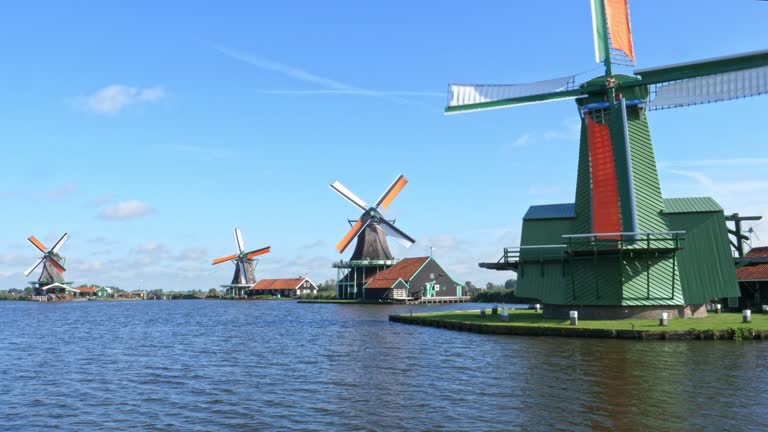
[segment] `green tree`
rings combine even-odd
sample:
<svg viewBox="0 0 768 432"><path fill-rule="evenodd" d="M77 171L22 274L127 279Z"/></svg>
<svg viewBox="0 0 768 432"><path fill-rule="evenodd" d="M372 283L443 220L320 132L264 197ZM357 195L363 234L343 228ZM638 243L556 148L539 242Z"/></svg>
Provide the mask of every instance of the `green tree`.
<svg viewBox="0 0 768 432"><path fill-rule="evenodd" d="M505 281L504 286L505 289L509 289L514 290L516 287L516 279L509 279Z"/></svg>

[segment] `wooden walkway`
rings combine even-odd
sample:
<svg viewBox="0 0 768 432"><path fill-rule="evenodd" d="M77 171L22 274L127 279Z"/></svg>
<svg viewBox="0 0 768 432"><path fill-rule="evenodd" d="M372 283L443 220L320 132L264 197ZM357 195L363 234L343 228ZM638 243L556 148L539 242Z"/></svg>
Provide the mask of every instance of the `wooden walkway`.
<svg viewBox="0 0 768 432"><path fill-rule="evenodd" d="M455 303L464 303L470 300L470 296L454 296L450 297L446 296L447 297L423 297L419 299L410 298L400 299L396 298L391 300L393 303L400 304L432 304Z"/></svg>

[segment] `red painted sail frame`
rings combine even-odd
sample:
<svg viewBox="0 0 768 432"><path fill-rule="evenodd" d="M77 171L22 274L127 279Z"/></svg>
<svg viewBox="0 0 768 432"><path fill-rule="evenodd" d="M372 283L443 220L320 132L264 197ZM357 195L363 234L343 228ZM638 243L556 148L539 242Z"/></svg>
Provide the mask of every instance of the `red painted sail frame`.
<svg viewBox="0 0 768 432"><path fill-rule="evenodd" d="M592 228L592 233L617 233L621 232L620 204L615 161L609 128L607 124L598 123L592 119L590 113L586 113L585 117L587 124L587 129L590 165L591 186Z"/></svg>

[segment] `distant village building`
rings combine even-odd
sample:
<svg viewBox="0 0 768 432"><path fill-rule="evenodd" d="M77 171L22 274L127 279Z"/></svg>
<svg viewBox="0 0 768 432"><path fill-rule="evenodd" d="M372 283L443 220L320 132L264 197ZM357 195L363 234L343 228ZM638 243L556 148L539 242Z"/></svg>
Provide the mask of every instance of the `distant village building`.
<svg viewBox="0 0 768 432"><path fill-rule="evenodd" d="M135 299L136 299L146 300L146 291L134 291L130 293L130 298Z"/></svg>
<svg viewBox="0 0 768 432"><path fill-rule="evenodd" d="M467 295L463 285L453 280L436 260L432 257L416 257L402 259L394 265L366 279L363 288L363 298L367 300L394 300L417 299L439 297L461 297Z"/></svg>
<svg viewBox="0 0 768 432"><path fill-rule="evenodd" d="M303 295L317 294L318 288L312 281L304 277L285 279L263 279L254 284L248 291L248 296L265 295L270 295L284 297L295 297Z"/></svg>
<svg viewBox="0 0 768 432"><path fill-rule="evenodd" d="M74 288L74 290L78 291L78 297L85 297L104 298L109 296L112 294L112 290L109 288L101 286L83 286Z"/></svg>
<svg viewBox="0 0 768 432"><path fill-rule="evenodd" d="M83 286L81 287L75 287L74 289L78 291L78 296L81 297L95 297L96 287L93 287Z"/></svg>
<svg viewBox="0 0 768 432"><path fill-rule="evenodd" d="M736 269L741 295L739 302L739 309L753 309L760 310L763 305L768 305L768 264L760 264L758 265L741 267ZM754 247L744 257L768 257L768 247Z"/></svg>

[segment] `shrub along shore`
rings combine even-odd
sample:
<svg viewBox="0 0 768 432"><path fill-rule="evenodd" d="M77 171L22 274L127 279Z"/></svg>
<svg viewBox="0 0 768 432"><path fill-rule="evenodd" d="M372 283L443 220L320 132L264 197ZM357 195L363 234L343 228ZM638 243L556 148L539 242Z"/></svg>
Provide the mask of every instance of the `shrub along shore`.
<svg viewBox="0 0 768 432"><path fill-rule="evenodd" d="M756 339L765 340L768 336L768 314L753 314L751 323L742 323L742 315L738 313L726 313L716 314L711 312L707 318L670 319L667 326L659 326L659 320L579 320L577 326L571 326L568 320L545 318L543 314L530 310L508 310L508 321L502 321L501 314L492 315L488 309L485 317L481 316L480 311L475 310L404 315L390 315L389 320L394 322L430 326L454 330L491 334L538 336L552 336L629 339L644 340L737 340Z"/></svg>

